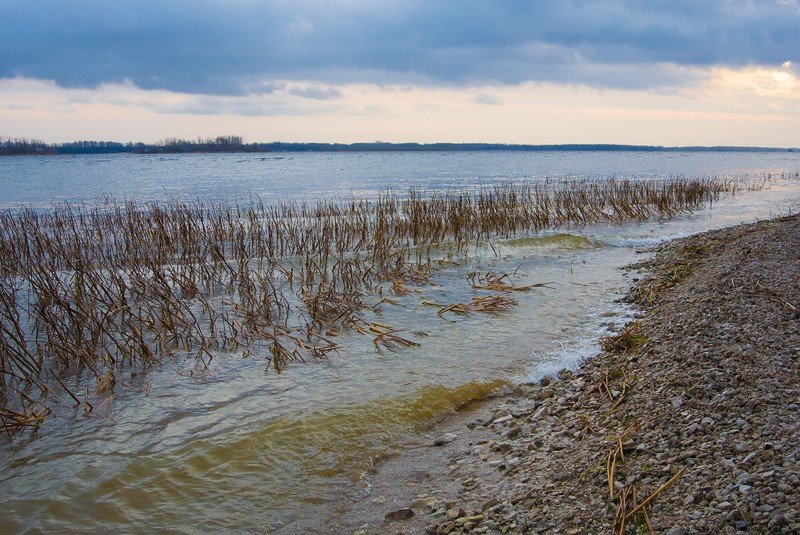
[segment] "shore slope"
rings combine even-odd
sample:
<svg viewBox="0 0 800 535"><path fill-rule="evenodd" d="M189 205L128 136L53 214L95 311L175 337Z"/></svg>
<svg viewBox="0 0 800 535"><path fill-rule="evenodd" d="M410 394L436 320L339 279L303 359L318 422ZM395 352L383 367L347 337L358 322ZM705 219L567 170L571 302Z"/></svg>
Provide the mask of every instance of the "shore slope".
<svg viewBox="0 0 800 535"><path fill-rule="evenodd" d="M800 533L800 286L800 217L793 216L695 235L660 246L653 258L637 266L645 271L628 296L641 307L641 316L614 337L603 340L603 351L576 370L539 384L518 386L514 391L460 412L434 429L430 444L415 446L381 465L372 478L371 494L332 522L331 533L601 533L647 531L648 522L656 533Z"/></svg>

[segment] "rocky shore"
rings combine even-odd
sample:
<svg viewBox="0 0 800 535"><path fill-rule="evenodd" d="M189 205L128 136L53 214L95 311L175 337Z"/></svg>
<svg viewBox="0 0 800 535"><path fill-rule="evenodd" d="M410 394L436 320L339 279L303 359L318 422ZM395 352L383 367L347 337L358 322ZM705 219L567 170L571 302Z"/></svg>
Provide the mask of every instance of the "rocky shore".
<svg viewBox="0 0 800 535"><path fill-rule="evenodd" d="M643 273L627 297L641 308L640 317L601 343L604 351L577 369L533 385L525 385L462 411L437 427L430 441L382 464L372 478L371 494L337 519L331 531L350 534L395 533L671 533L800 533L800 217L791 217L714 231L671 242L658 248L652 258L632 268Z"/></svg>

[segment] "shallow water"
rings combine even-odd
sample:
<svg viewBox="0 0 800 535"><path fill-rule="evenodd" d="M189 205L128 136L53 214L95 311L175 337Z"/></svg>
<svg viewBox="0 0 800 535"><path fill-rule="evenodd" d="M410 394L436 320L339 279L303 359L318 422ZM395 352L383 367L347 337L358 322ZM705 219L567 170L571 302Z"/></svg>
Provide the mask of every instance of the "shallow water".
<svg viewBox="0 0 800 535"><path fill-rule="evenodd" d="M179 359L119 386L115 397L86 418L63 403L37 436L19 436L0 452L0 531L93 532L120 531L197 533L205 531L303 533L345 502L369 494L369 468L377 459L418 438L437 419L509 382L533 380L564 366L574 366L594 351L609 310L626 311L613 301L624 293L633 275L618 268L642 258L632 247L742 222L786 213L800 207L800 179L774 179L767 191L745 192L705 210L662 221L563 229L494 241L494 249L473 250L469 262L437 270L428 286L415 288L372 319L403 329L403 335L421 344L416 348L377 351L369 338L354 333L341 337L342 351L326 362L291 365L278 375L265 359L266 351L216 356L207 376L191 375L193 361ZM396 154L291 155L281 160L260 160L264 155L115 156L0 159L0 204L32 203L44 207L51 199L92 199L96 191L148 200L167 196L208 199L243 198L252 192L265 196L311 199L325 195L372 195L389 187L449 188L549 176L659 176L794 172L800 168L800 156L789 154L717 154L581 153L527 154L506 153ZM423 300L447 303L466 301L475 295L465 277L473 270L515 273L511 280L519 285L547 282L549 286L513 294L520 306L497 315L441 316ZM48 176L62 179L56 187L46 188Z"/></svg>

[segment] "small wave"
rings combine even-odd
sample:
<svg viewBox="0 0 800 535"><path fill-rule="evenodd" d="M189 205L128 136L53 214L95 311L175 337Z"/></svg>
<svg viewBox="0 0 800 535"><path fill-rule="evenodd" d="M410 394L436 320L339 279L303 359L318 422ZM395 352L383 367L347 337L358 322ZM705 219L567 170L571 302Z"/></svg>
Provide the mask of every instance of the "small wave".
<svg viewBox="0 0 800 535"><path fill-rule="evenodd" d="M456 410L474 401L483 399L508 383L498 380L486 382L469 382L454 388L437 385L426 386L411 395L394 398L381 398L361 403L331 408L305 415L300 418L287 417L274 420L248 436L245 440L260 443L272 442L276 449L287 448L286 456L297 462L310 449L320 453L338 452L334 457L344 454L344 457L362 455L364 444L375 443L391 444L398 435L427 424L439 416ZM229 448L231 444L226 444L223 449Z"/></svg>
<svg viewBox="0 0 800 535"><path fill-rule="evenodd" d="M592 241L606 246L619 248L655 246L670 240L682 238L689 234L673 234L671 235L605 235L593 237Z"/></svg>
<svg viewBox="0 0 800 535"><path fill-rule="evenodd" d="M437 418L490 395L509 383L502 381L468 382L453 388L437 385L426 386L406 396L382 398L278 418L238 433L200 439L190 439L180 448L157 454L115 458L113 472L104 472L101 463L90 462L69 476L68 481L49 495L16 497L7 506L11 514L0 513L0 524L8 525L14 517L27 518L38 515L33 524L48 527L44 531L72 532L77 526L92 532L119 531L123 526L147 523L154 531L163 531L191 522L222 526L221 531L258 531L258 525L297 520L293 504L317 505L335 501L357 481L363 481L376 456L391 453L409 432L421 431ZM115 503L114 508L97 508L90 505L99 502ZM42 514L56 500L59 509Z"/></svg>
<svg viewBox="0 0 800 535"><path fill-rule="evenodd" d="M607 325L608 321L602 321L605 316L599 313L590 315L591 321L598 326L586 336L580 339L574 340L567 344L562 344L561 348L548 355L541 355L540 360L528 369L527 373L517 379L517 382L528 383L537 383L545 377L555 376L561 370L577 370L582 363L600 352L599 341L601 337L611 334L611 330ZM614 303L607 312L611 312L615 324L626 324L636 318L636 312L631 306L623 303Z"/></svg>
<svg viewBox="0 0 800 535"><path fill-rule="evenodd" d="M596 243L584 236L566 233L541 236L533 236L499 241L498 245L505 247L522 248L544 248L576 249L596 247Z"/></svg>

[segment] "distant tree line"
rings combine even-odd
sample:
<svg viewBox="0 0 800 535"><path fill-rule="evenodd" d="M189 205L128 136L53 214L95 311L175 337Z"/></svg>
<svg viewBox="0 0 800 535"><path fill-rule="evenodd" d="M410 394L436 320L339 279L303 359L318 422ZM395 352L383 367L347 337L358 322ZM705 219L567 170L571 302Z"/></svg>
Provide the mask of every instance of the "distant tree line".
<svg viewBox="0 0 800 535"><path fill-rule="evenodd" d="M4 138L0 137L0 155L14 155L37 154L54 154L53 150L51 146L44 142L39 140L31 140L23 138Z"/></svg>
<svg viewBox="0 0 800 535"><path fill-rule="evenodd" d="M528 151L642 151L653 152L670 151L694 152L723 151L733 152L740 151L793 151L798 149L717 146L709 147L694 146L684 147L670 147L643 145L594 144L533 145L485 143L397 143L379 142L343 144L339 143L290 143L282 142L260 143L245 143L240 136L227 135L210 138L198 138L193 140L176 138L166 138L154 144L106 141L79 141L51 144L41 141L22 138L0 138L0 155L108 154L113 153L155 154L164 153L265 152L360 152L403 151L427 152L442 151Z"/></svg>
<svg viewBox="0 0 800 535"><path fill-rule="evenodd" d="M147 153L215 152L235 152L254 151L258 150L257 144L244 145L242 137L233 135L210 138L198 138L194 140L175 138L166 138L154 144L147 144L139 142L132 142L124 143L112 141L76 141L63 143L49 144L39 140L31 140L23 138L0 138L0 155L73 154Z"/></svg>

